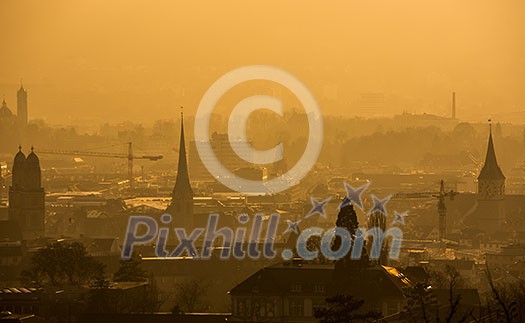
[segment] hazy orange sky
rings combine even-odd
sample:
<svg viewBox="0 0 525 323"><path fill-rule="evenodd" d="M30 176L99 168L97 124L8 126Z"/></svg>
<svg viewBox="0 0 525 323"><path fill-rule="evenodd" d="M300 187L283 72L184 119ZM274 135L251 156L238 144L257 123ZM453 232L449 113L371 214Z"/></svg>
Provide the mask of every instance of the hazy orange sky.
<svg viewBox="0 0 525 323"><path fill-rule="evenodd" d="M385 105L379 113L392 114L404 111L449 115L450 91L458 92L459 118L482 118L502 110L501 118L509 118L513 112L525 110L525 2L521 0L490 1L486 0L447 0L431 1L409 0L323 1L199 1L104 0L76 1L0 0L0 91L12 109L16 111L16 91L21 77L29 91L30 118L44 118L51 122L151 120L175 117L181 104L190 112L194 112L203 93L221 75L236 67L252 64L274 65L288 70L304 81L318 98L325 114L362 115L360 96L364 93L380 93L385 99Z"/></svg>

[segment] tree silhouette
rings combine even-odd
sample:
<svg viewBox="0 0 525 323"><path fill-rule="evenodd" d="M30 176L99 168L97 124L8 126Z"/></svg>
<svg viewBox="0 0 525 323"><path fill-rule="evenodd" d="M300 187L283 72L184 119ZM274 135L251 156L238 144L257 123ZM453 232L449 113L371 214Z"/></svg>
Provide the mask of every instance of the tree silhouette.
<svg viewBox="0 0 525 323"><path fill-rule="evenodd" d="M341 294L326 298L327 306L315 308L314 313L315 318L319 319L319 323L337 323L360 322L372 322L381 317L381 313L374 311L369 311L365 312L360 310L364 303L364 300L358 300L349 295Z"/></svg>
<svg viewBox="0 0 525 323"><path fill-rule="evenodd" d="M201 280L195 279L183 281L176 286L175 301L176 302L172 310L172 311L176 311L179 313L192 313L192 312L204 310L206 306L204 297L205 297L208 289L208 285Z"/></svg>
<svg viewBox="0 0 525 323"><path fill-rule="evenodd" d="M336 226L344 228L349 232L353 240L355 241L356 235L356 231L359 225L356 212L355 212L353 204L347 204L340 209L336 222ZM344 270L350 268L367 267L369 263L367 251L366 246L363 247L360 259L351 259L351 252L347 253L344 257L336 261L336 271ZM336 236L333 241L331 246L332 250L337 250L340 248L342 241L340 236Z"/></svg>
<svg viewBox="0 0 525 323"><path fill-rule="evenodd" d="M132 258L120 261L120 266L117 272L113 276L113 281L118 282L142 282L147 280L146 273L140 266L141 263L139 258L134 256Z"/></svg>
<svg viewBox="0 0 525 323"><path fill-rule="evenodd" d="M57 286L67 285L78 286L95 281L104 275L104 266L89 255L84 246L80 243L56 242L37 251L31 260L31 267L22 273L22 278L27 281L40 286L50 285Z"/></svg>

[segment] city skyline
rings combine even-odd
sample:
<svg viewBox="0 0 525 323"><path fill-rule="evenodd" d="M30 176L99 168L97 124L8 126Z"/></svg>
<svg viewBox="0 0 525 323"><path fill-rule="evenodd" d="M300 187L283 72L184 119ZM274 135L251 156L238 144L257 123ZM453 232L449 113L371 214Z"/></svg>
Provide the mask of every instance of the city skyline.
<svg viewBox="0 0 525 323"><path fill-rule="evenodd" d="M525 34L525 1L484 2L477 0L266 1L76 0L0 0L0 322L223 323L314 323L525 322Z"/></svg>
<svg viewBox="0 0 525 323"><path fill-rule="evenodd" d="M10 103L21 78L32 90L33 117L55 123L113 120L123 120L119 115L126 112L126 121L165 119L176 117L178 105L186 106L188 115L193 115L204 92L219 76L236 67L253 64L275 65L287 70L304 80L318 98L324 115L363 116L390 115L408 112L450 115L450 93L457 92L458 118L475 121L486 120L490 115L501 121L524 120L525 98L521 89L525 76L524 11L522 2L514 0L504 5L449 1L428 6L414 0L364 4L338 2L328 8L317 1L299 7L294 2L261 4L232 1L231 5L244 13L239 18L235 12L215 3L192 4L160 2L157 6L122 5L117 1L108 3L104 1L82 2L56 1L50 7L34 1L8 1L1 2L0 19L3 50L1 63L0 92ZM380 94L382 101L373 112L367 111L369 94ZM146 106L152 113L145 118L141 113ZM272 17L267 23L259 17Z"/></svg>

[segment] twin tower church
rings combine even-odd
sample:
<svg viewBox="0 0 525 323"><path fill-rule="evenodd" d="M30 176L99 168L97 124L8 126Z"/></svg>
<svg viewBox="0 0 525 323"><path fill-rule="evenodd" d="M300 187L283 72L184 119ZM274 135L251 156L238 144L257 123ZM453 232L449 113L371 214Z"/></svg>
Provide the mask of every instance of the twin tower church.
<svg viewBox="0 0 525 323"><path fill-rule="evenodd" d="M39 159L32 147L27 157L19 146L19 151L15 156L12 169L12 183L9 189L9 199L8 216L9 220L17 223L21 230L25 240L37 239L45 236L45 192L41 182L41 171ZM175 185L172 194L172 200L166 211L173 216L173 225L178 227L193 228L193 191L190 182L186 154L183 119L181 114L181 131L179 152L178 169Z"/></svg>
<svg viewBox="0 0 525 323"><path fill-rule="evenodd" d="M12 184L9 189L9 199L8 216L11 221L17 222L21 230L24 239L29 240L44 237L45 231L45 192L41 184L41 170L38 156L35 153L31 147L31 152L26 157L19 146L19 151L15 156L12 169Z"/></svg>

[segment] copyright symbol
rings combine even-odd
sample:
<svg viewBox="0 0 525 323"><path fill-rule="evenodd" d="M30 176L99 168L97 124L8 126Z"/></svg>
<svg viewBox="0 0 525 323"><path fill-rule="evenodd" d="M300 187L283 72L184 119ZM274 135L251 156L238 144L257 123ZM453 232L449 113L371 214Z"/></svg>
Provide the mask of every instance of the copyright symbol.
<svg viewBox="0 0 525 323"><path fill-rule="evenodd" d="M209 88L200 101L195 120L194 134L197 150L207 170L218 180L230 189L243 193L273 194L281 192L298 183L311 169L315 164L321 151L323 140L323 121L320 109L314 96L302 82L290 73L276 67L260 65L252 65L238 68L231 71L222 76ZM307 115L309 130L308 140L305 151L298 162L287 172L279 177L263 181L255 181L239 177L223 166L214 153L211 144L209 134L210 119L214 108L221 97L229 90L238 84L253 80L263 80L276 82L285 87L297 97L304 108ZM233 150L240 158L250 163L257 165L275 163L283 158L283 149L282 143L268 150L257 150L252 147L247 139L246 130L247 121L251 113L263 107L283 116L282 102L275 97L263 95L255 95L241 100L234 108L229 118L228 127L228 137Z"/></svg>

